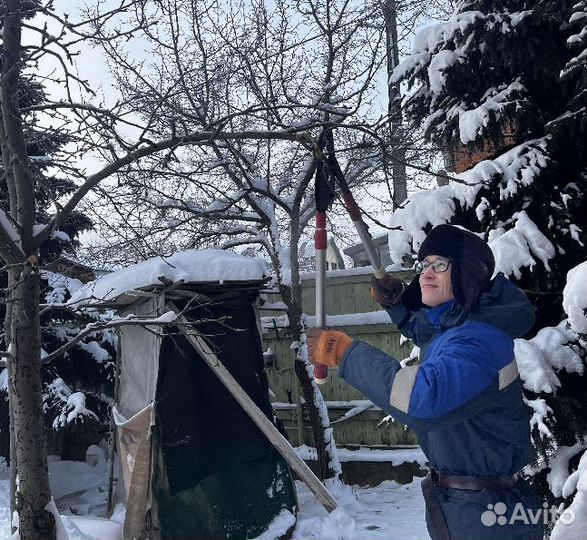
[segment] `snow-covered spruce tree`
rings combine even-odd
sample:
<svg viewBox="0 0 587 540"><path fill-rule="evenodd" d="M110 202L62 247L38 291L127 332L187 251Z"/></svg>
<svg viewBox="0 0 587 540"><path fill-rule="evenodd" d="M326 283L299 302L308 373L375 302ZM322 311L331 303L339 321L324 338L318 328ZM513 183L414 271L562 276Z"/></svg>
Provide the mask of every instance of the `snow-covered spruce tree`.
<svg viewBox="0 0 587 540"><path fill-rule="evenodd" d="M566 540L583 537L587 521L587 450L587 442L578 437L578 442L571 446L564 446L556 448L553 457L550 462L550 470L547 479L551 493L557 499L566 499L563 504L567 510L560 515L552 531L551 540ZM567 335L570 343L585 356L587 348L587 282L585 278L587 271L587 260L569 271L567 278L567 284L563 292L563 306L568 318L559 325L559 330ZM556 357L558 353L556 339L550 345L552 357ZM555 329L546 328L541 333L547 333Z"/></svg>
<svg viewBox="0 0 587 540"><path fill-rule="evenodd" d="M88 417L97 421L106 419L107 413L104 397L112 392L112 359L113 352L111 332L98 333L94 336L90 336L62 356L43 366L42 372L43 386L43 399L47 428L59 429L72 424L85 421ZM75 185L71 180L49 172L53 155L67 142L65 137L37 128L35 115L31 113L25 134L28 154L36 180L37 223L46 223L49 219L47 209L53 202L74 191ZM70 310L47 308L41 312L41 341L44 352L49 353L64 344L91 320L74 314ZM92 224L89 218L80 212L74 212L57 233L47 240L40 248L39 263L42 268L64 255L74 253L79 233L90 228ZM71 289L81 282L53 272L41 271L41 303L56 304L66 300ZM30 78L22 77L20 89L19 106L24 110L44 101L44 90L42 85ZM2 437L0 456L9 458L8 431L8 408L7 403L0 407L0 430ZM0 400L6 402L8 398L7 377L5 373L1 377ZM4 203L7 199L7 186L3 181L0 185L0 200ZM0 284L4 290L8 283L6 271L0 274ZM90 393L88 406L97 412L90 412L85 406L85 394L79 390ZM0 320L5 321L5 303L0 305ZM0 336L0 347L4 349L4 331Z"/></svg>
<svg viewBox="0 0 587 540"><path fill-rule="evenodd" d="M584 144L587 128L587 109L585 105L587 100L587 1L581 0L574 4L569 20L571 34L567 39L567 44L572 56L560 73L561 80L569 89L569 100L565 111L548 125L550 131L563 140L573 136L584 153ZM571 503L568 507L576 519L567 525L561 517L552 532L551 539L558 540L573 538L580 538L586 526L587 502L587 443L583 440L562 452L558 450L557 455L561 473L556 474L555 467L551 466L552 472L548 478L549 486L555 497L571 499ZM563 306L568 317L566 327L567 331L574 334L574 340L585 359L587 347L587 286L585 278L587 271L587 262L583 262L568 273L563 299ZM580 172L583 180L582 188L587 181L587 169ZM576 470L568 476L570 460Z"/></svg>
<svg viewBox="0 0 587 540"><path fill-rule="evenodd" d="M533 435L537 453L537 480L553 497L551 468L557 457L575 445L579 453L586 435L584 343L568 327L561 301L568 271L585 259L584 244L586 192L584 2L572 14L572 5L564 1L480 0L462 2L450 20L426 29L416 37L413 54L395 69L392 80L408 83L403 108L412 121L422 125L428 138L453 159L456 179L448 185L412 196L403 209L396 212L390 223L403 229L389 233L392 258L400 263L404 255L417 249L430 227L447 222L462 225L488 240L496 256L497 269L506 273L524 289L537 308L537 321L528 341L517 340L516 353L529 405L534 409ZM582 49L578 52L571 47L578 44Z"/></svg>

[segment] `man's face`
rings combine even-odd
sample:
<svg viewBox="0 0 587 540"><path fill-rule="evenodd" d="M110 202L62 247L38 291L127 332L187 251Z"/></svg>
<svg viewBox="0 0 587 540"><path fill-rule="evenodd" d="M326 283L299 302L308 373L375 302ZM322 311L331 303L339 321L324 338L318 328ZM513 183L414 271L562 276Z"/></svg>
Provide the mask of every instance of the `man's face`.
<svg viewBox="0 0 587 540"><path fill-rule="evenodd" d="M429 307L436 307L454 298L451 280L452 266L450 263L445 271L439 272L434 272L434 267L438 265L437 261L447 261L443 257L435 255L430 255L421 262L427 268L420 274L419 281L422 294L422 300L423 304Z"/></svg>

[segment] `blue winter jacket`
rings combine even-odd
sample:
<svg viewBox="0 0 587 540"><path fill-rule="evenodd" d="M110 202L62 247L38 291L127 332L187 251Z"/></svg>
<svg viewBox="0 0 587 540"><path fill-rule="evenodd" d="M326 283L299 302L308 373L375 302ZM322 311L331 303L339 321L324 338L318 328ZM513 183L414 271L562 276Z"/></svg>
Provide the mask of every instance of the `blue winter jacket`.
<svg viewBox="0 0 587 540"><path fill-rule="evenodd" d="M466 316L454 300L432 309L409 312L401 303L388 309L391 318L402 333L421 348L420 365L402 368L397 360L368 344L355 340L341 361L339 375L395 418L414 429L431 466L445 473L459 475L494 476L510 475L518 471L530 461L531 451L528 410L523 401L521 384L514 356L513 338L526 334L534 322L534 309L521 290L500 273L492 282L490 290L481 296L479 307Z"/></svg>

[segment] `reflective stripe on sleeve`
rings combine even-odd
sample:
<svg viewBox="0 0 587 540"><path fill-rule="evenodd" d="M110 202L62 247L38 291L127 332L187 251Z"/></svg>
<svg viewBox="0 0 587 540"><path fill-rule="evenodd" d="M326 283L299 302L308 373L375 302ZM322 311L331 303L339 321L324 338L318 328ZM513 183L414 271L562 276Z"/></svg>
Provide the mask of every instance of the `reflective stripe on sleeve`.
<svg viewBox="0 0 587 540"><path fill-rule="evenodd" d="M390 404L397 409L405 413L408 412L409 405L412 392L415 382L419 366L408 366L397 371L394 378L390 395Z"/></svg>
<svg viewBox="0 0 587 540"><path fill-rule="evenodd" d="M511 384L515 380L519 377L519 372L517 366L516 360L514 359L508 364L506 366L499 370L499 390L503 389Z"/></svg>

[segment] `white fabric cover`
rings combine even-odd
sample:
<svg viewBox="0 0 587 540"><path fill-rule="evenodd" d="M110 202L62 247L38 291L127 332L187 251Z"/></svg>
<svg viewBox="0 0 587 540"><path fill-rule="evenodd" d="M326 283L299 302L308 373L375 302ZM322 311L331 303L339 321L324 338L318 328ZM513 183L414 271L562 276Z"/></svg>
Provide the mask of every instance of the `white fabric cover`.
<svg viewBox="0 0 587 540"><path fill-rule="evenodd" d="M122 327L120 334L120 377L118 393L118 410L125 418L131 418L150 404L155 398L159 360L159 353L161 345L161 338L157 334L161 331L160 327L146 327L130 325ZM157 317L163 313L163 294L155 298L149 298L139 304L132 305L122 316L132 314L142 317Z"/></svg>

